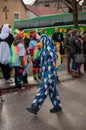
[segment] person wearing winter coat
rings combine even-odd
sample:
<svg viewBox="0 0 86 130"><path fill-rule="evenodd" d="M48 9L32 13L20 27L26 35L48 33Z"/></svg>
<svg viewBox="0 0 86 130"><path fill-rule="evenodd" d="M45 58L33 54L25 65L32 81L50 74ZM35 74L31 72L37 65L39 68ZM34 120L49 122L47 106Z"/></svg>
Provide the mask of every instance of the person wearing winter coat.
<svg viewBox="0 0 86 130"><path fill-rule="evenodd" d="M64 39L64 43L65 51L67 59L67 69L68 73L71 73L71 57L70 53L71 49L70 42L69 40L71 36L71 31L72 33L71 28L67 28L67 31Z"/></svg>
<svg viewBox="0 0 86 130"><path fill-rule="evenodd" d="M12 82L10 78L10 74L12 70L12 69L8 63L8 56L9 58L11 54L10 53L10 46L11 46L14 39L13 35L12 34L12 30L10 25L8 24L4 24L1 29L0 38L0 65L4 78L6 82L7 83L11 83Z"/></svg>
<svg viewBox="0 0 86 130"><path fill-rule="evenodd" d="M71 52L70 50L70 52L72 60L72 76L75 77L79 77L80 76L78 70L79 69L80 70L78 65L76 61L76 55L81 53L81 41L79 37L79 33L78 29L74 29L72 33L72 35L70 39Z"/></svg>

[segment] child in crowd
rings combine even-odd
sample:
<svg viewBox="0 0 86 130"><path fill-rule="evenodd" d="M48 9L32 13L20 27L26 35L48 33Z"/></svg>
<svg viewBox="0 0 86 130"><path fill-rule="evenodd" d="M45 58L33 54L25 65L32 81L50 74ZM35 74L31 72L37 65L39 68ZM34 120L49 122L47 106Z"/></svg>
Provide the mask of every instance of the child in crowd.
<svg viewBox="0 0 86 130"><path fill-rule="evenodd" d="M21 32L22 33L18 33L14 40L12 45L11 48L11 56L12 54L10 61L10 62L14 68L15 72L15 82L16 88L20 89L18 90L23 90L26 88L24 87L23 86L23 74L24 68L26 65L27 64L26 53L23 40L23 33Z"/></svg>

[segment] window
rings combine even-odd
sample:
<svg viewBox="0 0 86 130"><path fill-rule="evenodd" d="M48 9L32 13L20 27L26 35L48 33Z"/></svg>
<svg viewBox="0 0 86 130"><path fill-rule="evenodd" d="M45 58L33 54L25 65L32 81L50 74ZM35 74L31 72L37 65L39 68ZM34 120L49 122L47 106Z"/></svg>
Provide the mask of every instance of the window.
<svg viewBox="0 0 86 130"><path fill-rule="evenodd" d="M20 19L20 13L16 13L18 12L14 13L14 19Z"/></svg>

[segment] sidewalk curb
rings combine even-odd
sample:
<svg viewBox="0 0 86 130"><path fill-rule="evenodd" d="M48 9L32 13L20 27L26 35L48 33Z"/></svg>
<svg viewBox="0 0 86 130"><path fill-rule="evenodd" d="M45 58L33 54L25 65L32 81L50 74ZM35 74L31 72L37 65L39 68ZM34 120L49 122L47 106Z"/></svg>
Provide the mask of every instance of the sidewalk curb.
<svg viewBox="0 0 86 130"><path fill-rule="evenodd" d="M59 75L59 82L58 80L57 85L60 83L67 81L68 81L72 80L77 79L66 73L68 72L65 71L60 71L58 75ZM3 79L1 79L1 85L2 87L1 88L4 94L4 92L9 92L12 91L10 92L14 91L18 91L18 90L15 86L15 84L5 84ZM28 84L24 84L23 86L27 88L25 89L33 88L31 87L39 86L40 85L40 81L39 80L35 80L34 81L33 76L28 76ZM4 87L3 88L3 86L4 86Z"/></svg>
<svg viewBox="0 0 86 130"><path fill-rule="evenodd" d="M10 92L15 92L19 90L15 87L15 85L12 86L8 85L10 86L6 88L2 88L3 94ZM36 87L40 85L40 82L39 82L35 84L26 84L23 86L27 88L24 90L30 89L34 87ZM57 82L57 85L60 83L67 81L69 81L74 79L76 79L72 77L68 79L59 80L59 82Z"/></svg>

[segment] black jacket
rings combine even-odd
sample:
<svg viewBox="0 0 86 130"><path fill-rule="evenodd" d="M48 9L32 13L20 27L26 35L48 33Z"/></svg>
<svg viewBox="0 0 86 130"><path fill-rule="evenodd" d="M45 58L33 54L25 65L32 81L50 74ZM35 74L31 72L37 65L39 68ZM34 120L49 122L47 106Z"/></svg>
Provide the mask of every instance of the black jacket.
<svg viewBox="0 0 86 130"><path fill-rule="evenodd" d="M0 42L3 41L7 42L10 48L11 44L12 45L14 38L12 34L8 34L10 35L5 39L1 39L0 37Z"/></svg>
<svg viewBox="0 0 86 130"><path fill-rule="evenodd" d="M52 39L56 42L63 42L64 38L63 39L63 34L59 32L55 32L52 37Z"/></svg>

